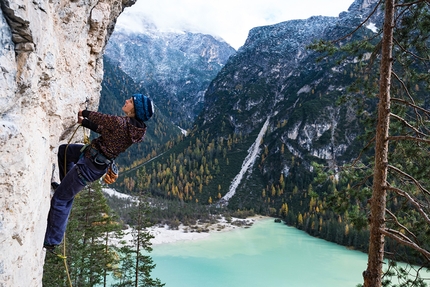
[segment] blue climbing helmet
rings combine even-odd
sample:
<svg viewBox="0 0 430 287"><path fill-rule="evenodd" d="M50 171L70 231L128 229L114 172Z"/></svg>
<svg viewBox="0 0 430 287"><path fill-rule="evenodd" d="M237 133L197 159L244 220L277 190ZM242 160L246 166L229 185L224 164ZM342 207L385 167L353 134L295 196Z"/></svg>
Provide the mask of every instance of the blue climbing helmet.
<svg viewBox="0 0 430 287"><path fill-rule="evenodd" d="M154 108L153 103L148 97L141 94L135 94L133 95L133 99L134 105L136 118L141 121L147 121L152 117L154 112Z"/></svg>

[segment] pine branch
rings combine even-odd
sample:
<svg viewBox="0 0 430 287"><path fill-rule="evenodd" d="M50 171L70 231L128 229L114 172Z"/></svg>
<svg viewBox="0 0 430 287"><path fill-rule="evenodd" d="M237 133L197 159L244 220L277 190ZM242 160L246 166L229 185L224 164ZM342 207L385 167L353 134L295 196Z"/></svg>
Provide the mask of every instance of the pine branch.
<svg viewBox="0 0 430 287"><path fill-rule="evenodd" d="M366 150L371 144L375 142L375 137L374 137L370 140L369 140L365 147L361 149L359 155L356 157L351 165L353 166L357 165L356 164L361 158L364 152L364 150Z"/></svg>
<svg viewBox="0 0 430 287"><path fill-rule="evenodd" d="M387 139L391 141L409 140L417 142L421 142L425 143L430 144L430 140L420 138L411 136L389 136Z"/></svg>
<svg viewBox="0 0 430 287"><path fill-rule="evenodd" d="M404 239L405 236L398 231L390 229L381 229L380 232L386 236L391 238L401 244L410 247L415 250L422 254L427 260L430 260L430 252L413 242L408 238L406 237L409 240Z"/></svg>
<svg viewBox="0 0 430 287"><path fill-rule="evenodd" d="M423 210L422 205L418 202L411 196L406 192L400 189L394 187L388 186L387 185L386 190L390 190L407 199L416 209L422 216L425 221L429 224L430 224L430 218L429 218L427 213Z"/></svg>
<svg viewBox="0 0 430 287"><path fill-rule="evenodd" d="M409 92L409 90L406 86L403 80L401 80L399 76L393 71L392 70L392 75L399 81L406 93L411 101L415 106L415 102L412 96Z"/></svg>
<svg viewBox="0 0 430 287"><path fill-rule="evenodd" d="M391 113L390 112L390 116L400 121L401 122L416 133L422 136L426 137L427 135L420 131L416 128L411 125L411 124L401 117L395 114Z"/></svg>
<svg viewBox="0 0 430 287"><path fill-rule="evenodd" d="M366 182L374 176L374 174L372 173L365 177L359 182L358 182L352 186L352 188L357 189L358 189L362 186L366 186Z"/></svg>
<svg viewBox="0 0 430 287"><path fill-rule="evenodd" d="M409 91L409 90L403 80L399 78L397 74L396 73L392 71L392 75L399 81L403 89L406 93L408 96L410 100L410 102L404 101L404 105L405 103L406 105L414 107L415 115L416 113L417 122L421 123L421 125L425 127L426 126L423 121L422 116L419 114L418 109L426 114L429 114L429 111L425 109L421 108L420 108L416 105L415 101ZM410 103L414 103L410 105L409 105Z"/></svg>
<svg viewBox="0 0 430 287"><path fill-rule="evenodd" d="M430 195L430 192L426 189L413 177L399 169L391 165L388 165L388 168L395 171L400 174L414 182L415 184L420 190L428 195ZM389 186L389 187L386 188L394 188Z"/></svg>
<svg viewBox="0 0 430 287"><path fill-rule="evenodd" d="M417 0L417 1L405 3L395 4L396 7L409 7L413 5L425 2L425 3L429 4L430 1L428 0Z"/></svg>
<svg viewBox="0 0 430 287"><path fill-rule="evenodd" d="M430 115L430 111L422 107L418 106L414 103L409 102L405 100L397 98L392 98L391 101L393 101L398 102L411 107L415 109L419 110L424 113L428 115ZM398 77L395 74L396 78Z"/></svg>
<svg viewBox="0 0 430 287"><path fill-rule="evenodd" d="M418 240L414 233L410 231L407 227L400 223L395 215L390 210L386 209L386 213L388 213L398 226L406 231L415 241L416 242L418 242ZM407 238L409 239L408 236Z"/></svg>
<svg viewBox="0 0 430 287"><path fill-rule="evenodd" d="M401 50L410 55L414 58L422 61L429 61L429 58L424 58L417 55L413 53L405 48L394 38L394 42L399 46Z"/></svg>

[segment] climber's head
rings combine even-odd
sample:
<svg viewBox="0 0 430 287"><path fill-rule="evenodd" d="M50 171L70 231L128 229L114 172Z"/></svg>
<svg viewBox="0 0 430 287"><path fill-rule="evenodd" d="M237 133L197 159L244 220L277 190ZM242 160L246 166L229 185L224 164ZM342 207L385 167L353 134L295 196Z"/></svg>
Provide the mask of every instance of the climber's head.
<svg viewBox="0 0 430 287"><path fill-rule="evenodd" d="M133 99L135 116L138 120L144 121L148 121L152 116L154 112L154 108L153 103L149 98L141 94L134 94L132 98Z"/></svg>

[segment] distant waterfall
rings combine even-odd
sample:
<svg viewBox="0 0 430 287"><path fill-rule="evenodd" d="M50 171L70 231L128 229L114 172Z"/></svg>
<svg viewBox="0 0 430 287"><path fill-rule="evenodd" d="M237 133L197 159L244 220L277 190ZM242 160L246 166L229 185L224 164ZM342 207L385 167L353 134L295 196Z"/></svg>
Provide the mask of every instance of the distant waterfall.
<svg viewBox="0 0 430 287"><path fill-rule="evenodd" d="M230 198L234 196L236 189L240 183L244 175L250 167L252 167L258 155L260 149L259 149L261 141L267 129L269 122L270 117L268 117L262 128L259 133L255 141L248 150L248 154L244 160L240 171L235 177L230 185L228 193L224 195L220 201L224 204L227 205Z"/></svg>

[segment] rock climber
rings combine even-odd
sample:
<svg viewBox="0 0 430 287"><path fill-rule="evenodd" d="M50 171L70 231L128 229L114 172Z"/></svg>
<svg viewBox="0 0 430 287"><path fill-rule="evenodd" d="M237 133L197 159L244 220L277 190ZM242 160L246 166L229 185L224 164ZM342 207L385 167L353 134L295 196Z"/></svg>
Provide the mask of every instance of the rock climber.
<svg viewBox="0 0 430 287"><path fill-rule="evenodd" d="M50 209L48 214L47 225L44 242L44 248L51 252L62 242L74 198L89 182L95 181L103 176L114 159L134 143L138 143L143 140L147 127L145 123L151 118L154 112L154 106L150 98L141 94L134 94L131 98L126 100L122 110L127 116L115 116L87 110L79 110L77 123L99 134L97 138L93 139L89 145L77 144L68 144L60 145L57 153L60 183L52 182L51 186L56 190L51 200Z"/></svg>

